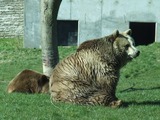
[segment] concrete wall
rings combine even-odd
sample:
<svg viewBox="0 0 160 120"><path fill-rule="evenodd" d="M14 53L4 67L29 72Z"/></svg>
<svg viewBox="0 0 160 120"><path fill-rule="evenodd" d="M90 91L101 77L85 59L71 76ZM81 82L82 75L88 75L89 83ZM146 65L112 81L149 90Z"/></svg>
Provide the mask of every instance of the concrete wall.
<svg viewBox="0 0 160 120"><path fill-rule="evenodd" d="M111 33L116 29L123 31L129 28L129 22L154 22L157 24L156 35L156 41L160 41L160 37L158 37L160 33L160 29L159 25L160 21L160 1L158 0L130 0L132 1L124 0L89 0L64 0L61 5L60 8L59 12L58 19L73 20L79 20L79 43L80 43L87 39L90 39L107 35Z"/></svg>
<svg viewBox="0 0 160 120"><path fill-rule="evenodd" d="M25 24L24 31L25 35L24 33L24 47L33 48L40 48L41 46L41 33L40 18L40 1L42 0L24 0L24 6L25 4L24 11L25 11L24 14L24 24Z"/></svg>
<svg viewBox="0 0 160 120"><path fill-rule="evenodd" d="M23 0L0 0L0 38L7 38L18 37L22 37L23 35L23 25L24 27L23 20Z"/></svg>
<svg viewBox="0 0 160 120"><path fill-rule="evenodd" d="M112 30L116 28L123 30L129 27L129 22L155 22L157 27L156 29L156 33L155 40L160 42L160 37L158 37L160 33L160 27L159 29L160 19L160 11L159 13L160 7L160 1L158 0L133 0L129 1L125 0L103 0L104 5L103 10L103 23L102 28L103 34L105 33L103 32L108 30L108 34ZM109 27L109 31L108 29Z"/></svg>
<svg viewBox="0 0 160 120"><path fill-rule="evenodd" d="M102 10L103 2L100 0L63 0L60 7L58 17L59 20L63 19L64 20L77 20L79 21L78 25L79 29L78 37L78 44L88 39L91 39L97 37L101 37L102 35Z"/></svg>

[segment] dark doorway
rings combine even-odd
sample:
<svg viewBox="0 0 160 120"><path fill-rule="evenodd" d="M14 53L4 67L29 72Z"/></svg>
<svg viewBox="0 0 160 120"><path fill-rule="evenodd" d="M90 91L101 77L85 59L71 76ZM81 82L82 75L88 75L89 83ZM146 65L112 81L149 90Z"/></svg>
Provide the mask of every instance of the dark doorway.
<svg viewBox="0 0 160 120"><path fill-rule="evenodd" d="M130 22L130 29L132 29L132 35L135 40L135 44L138 45L147 45L153 43L155 40L155 23L151 23L137 22Z"/></svg>
<svg viewBox="0 0 160 120"><path fill-rule="evenodd" d="M68 46L77 45L78 33L78 21L72 21L66 20L68 21L64 20L58 20L57 23L57 30L58 34L57 35L58 41L58 45L61 46Z"/></svg>

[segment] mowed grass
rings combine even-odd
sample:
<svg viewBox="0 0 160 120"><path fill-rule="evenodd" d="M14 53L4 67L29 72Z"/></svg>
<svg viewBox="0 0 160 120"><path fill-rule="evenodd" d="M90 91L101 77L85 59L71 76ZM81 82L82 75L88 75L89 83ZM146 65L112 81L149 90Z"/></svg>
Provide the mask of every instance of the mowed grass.
<svg viewBox="0 0 160 120"><path fill-rule="evenodd" d="M119 83L117 87L117 91L116 95L125 102L125 106L120 108L112 108L101 106L86 106L69 104L59 103L51 103L49 94L19 94L21 93L7 94L6 92L6 88L10 80L18 73L24 69L30 69L42 72L41 49L26 49L22 47L22 40L12 39L0 39L0 120L159 120L160 118L160 43L155 43L148 46L138 46L142 54L139 57L128 64L122 69ZM60 59L62 59L76 50L76 47L59 47Z"/></svg>

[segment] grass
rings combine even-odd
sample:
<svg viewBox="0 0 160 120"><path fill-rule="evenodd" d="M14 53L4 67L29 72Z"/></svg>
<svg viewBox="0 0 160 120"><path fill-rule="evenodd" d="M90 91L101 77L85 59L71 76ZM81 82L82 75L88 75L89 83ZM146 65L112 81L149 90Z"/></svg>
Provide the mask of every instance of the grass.
<svg viewBox="0 0 160 120"><path fill-rule="evenodd" d="M51 103L49 94L19 94L21 93L7 94L6 92L6 88L9 82L16 74L24 69L32 69L37 71L42 72L41 49L26 49L22 47L22 40L12 39L0 39L0 120L159 120L160 118L159 110L160 106L160 98L159 94L160 90L160 43L155 43L148 46L139 46L141 53L139 57L128 64L122 69L121 74L120 80L117 89L117 94L118 98L124 100L128 106L114 109L109 107L97 106L83 106L70 104L58 103ZM76 47L59 47L60 59L62 59L69 54L75 52Z"/></svg>

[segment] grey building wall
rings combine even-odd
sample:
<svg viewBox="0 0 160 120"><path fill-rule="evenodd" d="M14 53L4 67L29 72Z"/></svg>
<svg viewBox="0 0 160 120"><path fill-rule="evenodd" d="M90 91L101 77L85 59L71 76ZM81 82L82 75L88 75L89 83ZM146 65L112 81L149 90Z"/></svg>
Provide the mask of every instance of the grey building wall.
<svg viewBox="0 0 160 120"><path fill-rule="evenodd" d="M79 22L79 34L78 43L80 43L87 39L90 39L107 35L111 33L116 29L123 31L129 28L129 22L155 22L157 27L156 28L155 40L160 42L160 36L159 38L160 30L160 26L159 28L160 20L160 1L158 0L140 0L142 1L136 0L129 0L131 1L125 0L90 0L92 1L86 0L64 0L61 5L59 10L58 19L73 20L78 20Z"/></svg>
<svg viewBox="0 0 160 120"><path fill-rule="evenodd" d="M108 28L109 26L109 31L115 29L113 28L117 28L123 30L129 27L129 22L154 22L156 23L156 27L155 40L160 42L160 37L158 37L160 33L160 27L159 29L160 19L160 11L159 13L160 7L160 1L158 0L129 0L131 1L123 0L103 0L104 5L105 5L103 14L104 18L103 20L103 24L102 28L105 29L101 31L106 31Z"/></svg>
<svg viewBox="0 0 160 120"><path fill-rule="evenodd" d="M24 0L24 26L25 26L24 29L24 47L29 48L40 48L41 46L41 34L40 17L40 1L42 0Z"/></svg>
<svg viewBox="0 0 160 120"><path fill-rule="evenodd" d="M142 1L136 0L130 0L132 1L124 0L63 0L60 7L58 16L57 20L77 20L78 22L78 45L84 41L90 39L96 38L110 34L115 30L117 29L121 31L123 31L129 28L129 23L132 22L154 22L156 23L156 27L155 40L160 42L160 11L159 13L160 7L160 1L158 0L140 0ZM34 33L33 36L31 34L27 37L25 37L25 46L28 47L35 47L39 46L40 48L40 45L38 45L40 40L33 37L36 34L39 36L40 32L35 33L32 30L34 25L30 25L31 28L27 31ZM40 29L37 24L39 24L39 20L40 15L32 15L37 17L31 19L38 19L36 22L32 21L37 28L36 31ZM29 10L31 11L25 11L30 13L34 12L32 11L37 12L36 8L33 8ZM29 6L26 3L26 7L28 7L32 5L30 5L32 0L27 0ZM26 23L29 19L31 18L26 17ZM41 7L37 5L36 7ZM28 44L32 43L32 45ZM38 2L36 3L39 4ZM25 28L26 29L27 25Z"/></svg>
<svg viewBox="0 0 160 120"><path fill-rule="evenodd" d="M101 37L102 35L102 20L103 4L102 0L63 0L63 2L62 2L59 10L58 19L59 20L63 19L64 20L78 20L78 44L79 44L84 41L88 39L91 39L97 37Z"/></svg>
<svg viewBox="0 0 160 120"><path fill-rule="evenodd" d="M23 0L0 0L0 38L5 38L22 37L23 35L23 28L24 24L23 23L24 19L23 16L24 18L23 11Z"/></svg>

